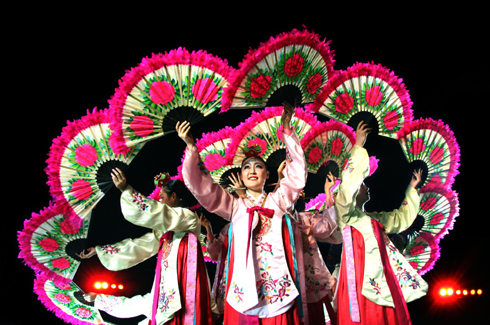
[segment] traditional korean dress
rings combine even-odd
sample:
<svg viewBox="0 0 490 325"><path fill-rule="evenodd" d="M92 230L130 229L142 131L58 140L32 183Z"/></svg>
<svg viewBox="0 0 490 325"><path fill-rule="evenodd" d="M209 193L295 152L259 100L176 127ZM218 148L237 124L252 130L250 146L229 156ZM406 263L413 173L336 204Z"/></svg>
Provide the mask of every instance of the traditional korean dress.
<svg viewBox="0 0 490 325"><path fill-rule="evenodd" d="M335 210L333 202L329 202L330 207L326 208L326 204L322 204L320 212L316 211L297 213L298 225L303 225L310 229L307 235L304 231L300 231L295 235L296 254L299 266L303 266L302 278L299 282L304 282L304 291L303 296L306 303L304 309L305 319L305 324L325 324L325 318L323 304L327 306L330 318L336 317L331 305L332 296L331 292L335 285L335 281L331 275L321 255L317 242L317 240L334 244L338 244L342 242L342 235L337 226Z"/></svg>
<svg viewBox="0 0 490 325"><path fill-rule="evenodd" d="M294 280L292 248L287 224L289 221L284 216L298 198L306 182L306 172L304 155L295 132L286 129L283 133L288 159L284 177L281 181L279 189L267 195L264 191L257 199L247 193L247 198L235 198L213 182L209 174L201 169L202 164L196 147L187 151L182 170L186 185L205 209L222 217L231 222L231 232L228 265L224 324L243 321L254 323L272 321L284 324L292 324L300 322L294 300L300 292Z"/></svg>
<svg viewBox="0 0 490 325"><path fill-rule="evenodd" d="M342 181L335 205L338 219L338 223L343 232L344 241L339 279L338 293L338 324L411 324L406 303L412 301L425 295L428 288L427 284L410 265L403 256L390 241L386 233L397 233L409 227L417 216L420 200L418 193L410 184L406 191L406 197L399 209L390 212L372 213L366 213L355 207L355 201L359 188L369 171L369 158L366 150L359 146L355 145L352 151L351 157L342 172Z"/></svg>
<svg viewBox="0 0 490 325"><path fill-rule="evenodd" d="M190 322L197 324L212 324L210 289L201 247L198 238L201 226L199 218L194 212L186 208L173 208L167 205L145 197L129 186L121 195L121 207L125 218L134 224L154 230L135 240L128 239L116 244L96 247L98 257L103 265L107 268L115 271L129 268L158 253L157 268L154 283L150 294L130 298L102 295L98 295L95 303L97 307L117 317L132 317L143 313L155 324L178 324Z"/></svg>
<svg viewBox="0 0 490 325"><path fill-rule="evenodd" d="M212 243L208 243L207 250L210 255L211 259L216 262L216 271L211 293L216 303L219 313L223 314L224 312L225 297L226 287L228 255L229 237L228 235L230 223L224 226L220 232L219 237L215 239Z"/></svg>

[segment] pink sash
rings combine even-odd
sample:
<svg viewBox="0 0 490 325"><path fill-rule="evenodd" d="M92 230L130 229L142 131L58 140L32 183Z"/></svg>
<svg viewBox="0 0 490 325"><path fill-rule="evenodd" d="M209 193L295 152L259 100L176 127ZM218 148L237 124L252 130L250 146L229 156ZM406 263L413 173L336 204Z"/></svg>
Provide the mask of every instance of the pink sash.
<svg viewBox="0 0 490 325"><path fill-rule="evenodd" d="M349 299L350 309L351 318L353 322L360 322L360 315L357 295L356 282L355 270L353 249L352 238L352 231L350 226L346 225L343 230L344 246L346 257L346 269L348 288Z"/></svg>
<svg viewBox="0 0 490 325"><path fill-rule="evenodd" d="M161 276L161 268L163 252L163 246L166 241L171 241L173 237L173 232L171 231L166 233L159 239L159 250L158 254L156 271L155 284L155 290L153 300L151 325L155 325L156 321L156 312L158 308L158 303L160 286Z"/></svg>

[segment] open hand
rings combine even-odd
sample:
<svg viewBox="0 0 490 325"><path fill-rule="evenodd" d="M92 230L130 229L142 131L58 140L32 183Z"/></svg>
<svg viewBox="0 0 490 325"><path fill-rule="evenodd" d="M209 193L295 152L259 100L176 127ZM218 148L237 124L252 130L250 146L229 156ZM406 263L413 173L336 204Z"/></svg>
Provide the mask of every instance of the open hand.
<svg viewBox="0 0 490 325"><path fill-rule="evenodd" d="M334 186L337 178L331 173L333 172L329 172L329 173L326 178L324 187L325 193L329 194L331 190Z"/></svg>
<svg viewBox="0 0 490 325"><path fill-rule="evenodd" d="M410 184L413 188L417 188L422 179L422 169L417 169L419 170L414 170Z"/></svg>
<svg viewBox="0 0 490 325"><path fill-rule="evenodd" d="M123 191L125 190L127 186L127 182L126 178L124 174L119 168L114 168L116 169L112 169L111 176L113 181L115 185L119 190Z"/></svg>
<svg viewBox="0 0 490 325"><path fill-rule="evenodd" d="M240 197L244 198L245 197L246 189L241 179L238 174L238 172L236 175L232 173L229 177L228 177L231 183L235 193Z"/></svg>
<svg viewBox="0 0 490 325"><path fill-rule="evenodd" d="M190 147L194 146L194 140L192 135L190 131L191 127L191 126L190 122L186 121L182 122L178 121L176 125L176 129L179 137L186 143L188 147Z"/></svg>
<svg viewBox="0 0 490 325"><path fill-rule="evenodd" d="M356 145L363 147L366 141L367 137L367 136L372 130L372 128L369 128L369 125L364 123L364 121L361 121L358 125L356 131Z"/></svg>

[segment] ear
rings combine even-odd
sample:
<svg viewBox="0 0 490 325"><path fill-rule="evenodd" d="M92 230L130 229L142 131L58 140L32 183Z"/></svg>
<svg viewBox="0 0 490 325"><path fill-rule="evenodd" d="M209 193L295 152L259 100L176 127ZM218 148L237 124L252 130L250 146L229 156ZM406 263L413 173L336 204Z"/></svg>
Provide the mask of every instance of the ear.
<svg viewBox="0 0 490 325"><path fill-rule="evenodd" d="M268 170L266 174L266 179L269 179L270 173Z"/></svg>

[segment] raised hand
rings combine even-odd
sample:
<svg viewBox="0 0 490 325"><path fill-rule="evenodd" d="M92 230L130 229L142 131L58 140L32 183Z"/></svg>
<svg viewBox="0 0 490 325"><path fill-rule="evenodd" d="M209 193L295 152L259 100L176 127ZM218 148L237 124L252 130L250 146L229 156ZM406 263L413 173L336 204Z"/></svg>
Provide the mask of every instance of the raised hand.
<svg viewBox="0 0 490 325"><path fill-rule="evenodd" d="M191 127L191 126L190 122L186 121L182 122L178 121L176 125L176 129L179 137L186 143L189 148L193 146L194 146L194 139L190 131Z"/></svg>
<svg viewBox="0 0 490 325"><path fill-rule="evenodd" d="M114 168L116 169L112 169L111 175L113 182L118 189L122 191L124 191L125 190L127 186L127 182L126 178L124 174L119 168Z"/></svg>
<svg viewBox="0 0 490 325"><path fill-rule="evenodd" d="M283 103L283 107L282 118L281 116L282 121L283 129L290 129L291 127L290 123L291 123L292 116L294 112L295 108L290 104L288 102L284 101Z"/></svg>
<svg viewBox="0 0 490 325"><path fill-rule="evenodd" d="M279 166L277 170L278 178L278 183L282 178L283 180L284 176L283 171L286 166L286 161L283 161Z"/></svg>
<svg viewBox="0 0 490 325"><path fill-rule="evenodd" d="M417 169L419 170L414 170L410 184L413 188L417 188L417 187L422 179L422 169Z"/></svg>
<svg viewBox="0 0 490 325"><path fill-rule="evenodd" d="M240 197L244 198L246 195L246 188L243 183L238 174L238 173L235 175L236 174L232 174L228 177L232 184L232 188L236 194Z"/></svg>
<svg viewBox="0 0 490 325"><path fill-rule="evenodd" d="M337 178L331 173L333 172L329 172L329 173L326 178L324 188L326 194L329 194L334 185L335 185L336 181Z"/></svg>
<svg viewBox="0 0 490 325"><path fill-rule="evenodd" d="M367 136L371 131L373 129L368 127L370 126L362 121L358 124L356 131L356 145L363 147L366 141L367 137Z"/></svg>

